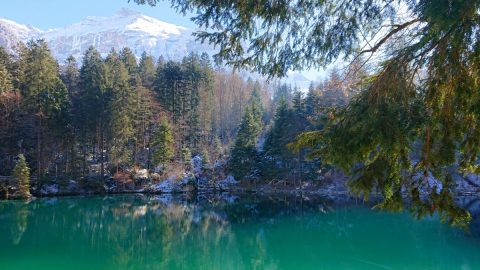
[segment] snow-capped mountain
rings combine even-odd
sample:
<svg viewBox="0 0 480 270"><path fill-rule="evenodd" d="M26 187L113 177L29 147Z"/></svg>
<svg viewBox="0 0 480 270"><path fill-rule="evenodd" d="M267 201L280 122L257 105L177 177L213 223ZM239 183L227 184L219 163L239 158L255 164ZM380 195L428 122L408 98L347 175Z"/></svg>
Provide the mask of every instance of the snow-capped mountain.
<svg viewBox="0 0 480 270"><path fill-rule="evenodd" d="M10 20L0 18L0 46L7 48L10 52L19 42L24 42L40 34L41 32L40 30L35 28L28 25L22 25Z"/></svg>
<svg viewBox="0 0 480 270"><path fill-rule="evenodd" d="M206 52L212 55L216 52L211 45L199 43L192 35L193 31L184 27L164 22L159 20L128 9L122 9L110 17L87 17L83 21L61 28L43 31L28 25L24 25L5 19L0 18L0 45L12 53L14 47L20 42L27 42L32 39L46 39L53 54L61 65L71 54L80 62L84 52L91 46L95 47L105 57L113 47L118 51L128 46L139 59L144 50L156 58L162 55L165 59L178 60L190 52ZM301 72L290 72L288 77L285 81L304 89L308 88L309 80L303 76Z"/></svg>
<svg viewBox="0 0 480 270"><path fill-rule="evenodd" d="M82 21L62 28L44 31L28 26L23 25L4 19L0 19L0 45L10 50L19 41L27 42L28 40L41 38L47 41L54 56L61 62L71 55L80 60L87 47L94 46L104 57L113 48L119 50L124 47L130 47L137 58L145 51L156 57L162 55L168 59L178 59L191 52L211 51L211 47L195 41L194 37L191 35L192 31L186 28L161 21L124 8L110 17L88 17Z"/></svg>

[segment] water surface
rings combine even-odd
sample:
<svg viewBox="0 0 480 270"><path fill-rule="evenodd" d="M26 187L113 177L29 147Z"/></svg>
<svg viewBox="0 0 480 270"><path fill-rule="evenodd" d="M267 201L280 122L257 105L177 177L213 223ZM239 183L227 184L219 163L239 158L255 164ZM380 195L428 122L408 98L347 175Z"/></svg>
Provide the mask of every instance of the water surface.
<svg viewBox="0 0 480 270"><path fill-rule="evenodd" d="M191 198L159 196L123 195L122 196L37 199L28 203L13 201L0 201L0 270L35 270L80 269L84 270L159 269L325 269L333 270L400 269L438 270L443 269L480 269L480 238L457 229L453 229L433 218L416 221L407 214L395 214L372 211L368 206L347 201L340 203L317 198L284 197L222 196L196 197Z"/></svg>

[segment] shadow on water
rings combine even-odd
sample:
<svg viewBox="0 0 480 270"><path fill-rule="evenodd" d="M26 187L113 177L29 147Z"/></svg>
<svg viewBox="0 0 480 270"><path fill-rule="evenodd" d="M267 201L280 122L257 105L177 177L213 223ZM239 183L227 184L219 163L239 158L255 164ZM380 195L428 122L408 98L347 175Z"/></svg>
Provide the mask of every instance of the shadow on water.
<svg viewBox="0 0 480 270"><path fill-rule="evenodd" d="M217 269L480 269L480 240L476 234L466 234L461 230L453 229L433 218L416 221L407 214L384 213L372 211L369 206L347 199L330 200L318 197L278 196L235 196L225 195L171 196L122 195L102 197L75 197L38 199L29 202L11 201L0 202L0 269Z"/></svg>

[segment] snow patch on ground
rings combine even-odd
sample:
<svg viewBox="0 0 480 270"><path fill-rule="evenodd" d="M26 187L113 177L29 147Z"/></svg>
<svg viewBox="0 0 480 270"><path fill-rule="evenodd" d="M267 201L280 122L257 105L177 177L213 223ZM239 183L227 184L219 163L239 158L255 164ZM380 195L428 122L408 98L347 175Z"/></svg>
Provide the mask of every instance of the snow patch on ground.
<svg viewBox="0 0 480 270"><path fill-rule="evenodd" d="M58 194L59 190L58 184L45 184L47 185L43 185L40 191L41 194L43 195L47 195Z"/></svg>

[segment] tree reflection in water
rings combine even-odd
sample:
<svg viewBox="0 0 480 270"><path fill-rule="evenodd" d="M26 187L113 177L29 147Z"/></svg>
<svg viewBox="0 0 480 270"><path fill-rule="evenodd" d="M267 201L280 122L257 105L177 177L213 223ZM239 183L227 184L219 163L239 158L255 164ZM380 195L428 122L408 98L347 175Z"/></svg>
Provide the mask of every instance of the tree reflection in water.
<svg viewBox="0 0 480 270"><path fill-rule="evenodd" d="M476 237L472 240L477 246L463 240L463 232L454 230L434 220L414 221L408 215L373 212L363 205L346 199L332 201L315 197L285 196L238 196L206 195L173 197L169 196L118 195L118 196L76 198L37 199L25 204L19 201L0 202L0 259L17 255L13 245L36 253L45 252L42 257L51 258L61 256L81 269L148 269L315 269L317 265L336 266L340 269L359 269L369 263L394 268L405 264L404 257L410 257L414 266L416 259L421 260L422 256L441 269L461 265L475 268L479 262L471 262L473 252L480 251L480 243ZM457 251L458 245L470 248L472 252L466 253ZM456 253L453 259L441 254ZM48 269L61 269L52 266Z"/></svg>

